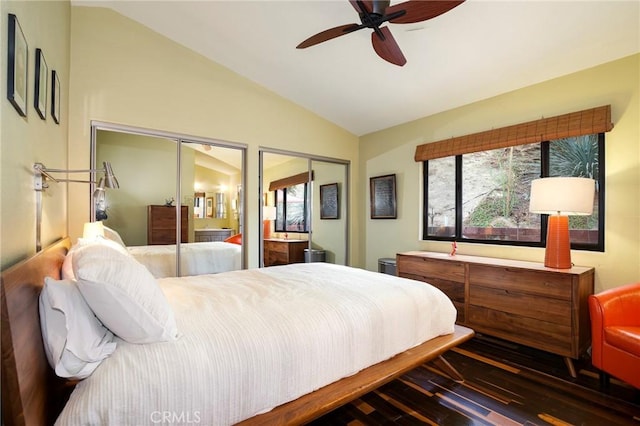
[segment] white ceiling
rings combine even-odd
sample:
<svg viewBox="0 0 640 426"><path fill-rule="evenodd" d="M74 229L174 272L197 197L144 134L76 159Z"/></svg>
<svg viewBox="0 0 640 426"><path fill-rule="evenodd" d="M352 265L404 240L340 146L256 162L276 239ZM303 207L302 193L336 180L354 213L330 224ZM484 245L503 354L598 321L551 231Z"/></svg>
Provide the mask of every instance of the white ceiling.
<svg viewBox="0 0 640 426"><path fill-rule="evenodd" d="M105 6L125 15L331 121L358 136L433 114L640 52L640 0L501 1L469 0L439 17L418 24L387 24L407 59L405 67L395 66L380 59L371 48L370 30L364 29L303 50L295 49L296 45L313 34L332 27L359 22L357 14L347 0L295 1L258 0L254 1L173 1L73 0L72 5Z"/></svg>

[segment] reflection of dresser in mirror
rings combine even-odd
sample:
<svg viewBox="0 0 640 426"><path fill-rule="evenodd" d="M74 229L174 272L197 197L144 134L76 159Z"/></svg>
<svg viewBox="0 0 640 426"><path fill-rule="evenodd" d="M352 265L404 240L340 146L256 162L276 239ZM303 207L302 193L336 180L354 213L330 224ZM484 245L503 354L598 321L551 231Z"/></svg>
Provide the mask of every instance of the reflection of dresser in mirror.
<svg viewBox="0 0 640 426"><path fill-rule="evenodd" d="M309 242L306 240L271 239L270 239L264 239L264 266L279 265L304 262L304 249L308 247Z"/></svg>
<svg viewBox="0 0 640 426"><path fill-rule="evenodd" d="M202 242L223 241L233 235L233 229L195 229L195 242Z"/></svg>
<svg viewBox="0 0 640 426"><path fill-rule="evenodd" d="M148 224L147 235L147 245L176 244L176 210L175 206L154 205L149 205L148 209L147 226ZM188 223L189 219L187 206L181 206L181 242L188 242Z"/></svg>

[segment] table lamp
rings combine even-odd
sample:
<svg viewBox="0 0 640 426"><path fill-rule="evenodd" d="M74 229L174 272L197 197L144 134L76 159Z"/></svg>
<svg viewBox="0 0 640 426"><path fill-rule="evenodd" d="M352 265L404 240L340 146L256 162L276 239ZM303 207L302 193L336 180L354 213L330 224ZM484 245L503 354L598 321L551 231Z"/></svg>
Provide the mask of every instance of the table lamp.
<svg viewBox="0 0 640 426"><path fill-rule="evenodd" d="M276 207L272 206L263 206L263 238L268 240L271 236L271 221L276 219Z"/></svg>
<svg viewBox="0 0 640 426"><path fill-rule="evenodd" d="M595 191L595 181L589 178L569 177L548 177L546 178L535 179L531 182L530 205L529 209L531 213L549 214L544 265L551 268L562 269L568 269L572 267L571 260L568 215L591 215L593 210L593 202Z"/></svg>

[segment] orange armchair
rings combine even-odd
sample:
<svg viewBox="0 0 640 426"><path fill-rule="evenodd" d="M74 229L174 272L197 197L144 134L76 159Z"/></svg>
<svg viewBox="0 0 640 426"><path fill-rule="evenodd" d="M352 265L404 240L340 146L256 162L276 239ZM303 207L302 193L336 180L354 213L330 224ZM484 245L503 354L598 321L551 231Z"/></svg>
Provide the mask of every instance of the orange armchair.
<svg viewBox="0 0 640 426"><path fill-rule="evenodd" d="M589 309L591 317L592 352L592 364L600 370L601 383L607 386L609 374L628 383L636 388L640 389L640 282L604 291L598 294L589 296Z"/></svg>

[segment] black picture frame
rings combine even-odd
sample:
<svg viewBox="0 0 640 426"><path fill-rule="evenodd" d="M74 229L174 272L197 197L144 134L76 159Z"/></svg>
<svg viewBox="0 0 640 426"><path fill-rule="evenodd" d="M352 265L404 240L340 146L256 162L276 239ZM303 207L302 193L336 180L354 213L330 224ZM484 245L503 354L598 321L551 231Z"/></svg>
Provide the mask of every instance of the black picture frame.
<svg viewBox="0 0 640 426"><path fill-rule="evenodd" d="M61 93L60 82L58 74L56 70L52 70L51 87L51 115L53 119L56 124L60 124L60 102Z"/></svg>
<svg viewBox="0 0 640 426"><path fill-rule="evenodd" d="M340 219L339 187L338 183L329 183L331 184L320 185L320 219Z"/></svg>
<svg viewBox="0 0 640 426"><path fill-rule="evenodd" d="M7 98L21 116L27 117L28 73L28 45L17 18L15 14L8 14L8 53L7 86Z"/></svg>
<svg viewBox="0 0 640 426"><path fill-rule="evenodd" d="M370 178L370 207L371 219L397 219L396 190L396 174L388 174L390 175L379 176Z"/></svg>
<svg viewBox="0 0 640 426"><path fill-rule="evenodd" d="M35 71L35 79L34 102L34 106L41 119L46 120L46 115L47 105L48 67L43 52L40 48L36 48Z"/></svg>

